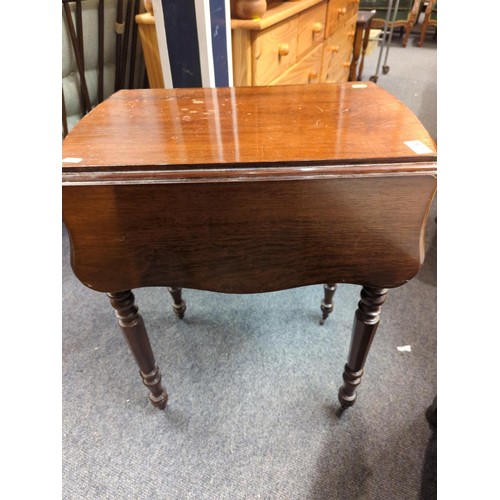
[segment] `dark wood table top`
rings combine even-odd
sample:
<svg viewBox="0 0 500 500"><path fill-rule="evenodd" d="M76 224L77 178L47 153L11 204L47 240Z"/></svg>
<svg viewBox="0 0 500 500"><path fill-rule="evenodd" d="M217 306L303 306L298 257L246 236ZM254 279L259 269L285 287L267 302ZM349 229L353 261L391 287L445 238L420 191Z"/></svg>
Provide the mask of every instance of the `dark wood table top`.
<svg viewBox="0 0 500 500"><path fill-rule="evenodd" d="M166 172L179 170L192 171L223 166L226 171L231 169L292 166L338 166L345 172L350 172L349 167L364 165L366 170L385 171L390 163L418 163L420 168L436 159L436 147L428 133L413 113L393 96L372 82L357 83L211 89L123 90L110 97L80 121L63 142L63 173L65 181L75 180L74 174L153 170Z"/></svg>
<svg viewBox="0 0 500 500"><path fill-rule="evenodd" d="M368 22L372 20L376 13L376 10L373 10L369 11L358 11L357 16L357 24L361 26L366 27Z"/></svg>

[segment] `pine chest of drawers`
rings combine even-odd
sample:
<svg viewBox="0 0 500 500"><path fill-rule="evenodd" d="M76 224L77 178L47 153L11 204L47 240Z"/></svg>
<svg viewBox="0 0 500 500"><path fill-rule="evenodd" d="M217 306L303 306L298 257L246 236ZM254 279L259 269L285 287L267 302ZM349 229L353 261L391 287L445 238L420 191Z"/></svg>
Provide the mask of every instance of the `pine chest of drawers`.
<svg viewBox="0 0 500 500"><path fill-rule="evenodd" d="M268 8L261 18L253 20L232 19L231 25L232 31L233 72L234 86L252 86L314 83L327 82L343 82L348 81L359 0L297 0L284 2L268 2Z"/></svg>

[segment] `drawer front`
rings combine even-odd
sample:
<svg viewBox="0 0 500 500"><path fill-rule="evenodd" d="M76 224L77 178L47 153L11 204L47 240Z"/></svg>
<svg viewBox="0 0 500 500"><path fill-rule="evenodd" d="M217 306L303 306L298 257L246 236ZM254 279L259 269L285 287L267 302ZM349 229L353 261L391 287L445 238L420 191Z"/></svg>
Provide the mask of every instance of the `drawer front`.
<svg viewBox="0 0 500 500"><path fill-rule="evenodd" d="M298 14L293 17L259 32L255 33L252 48L252 85L266 85L282 74L296 62L297 46Z"/></svg>
<svg viewBox="0 0 500 500"><path fill-rule="evenodd" d="M346 12L346 16L345 16L347 19L355 15L357 15L357 13L359 9L360 0L347 0L345 3Z"/></svg>
<svg viewBox="0 0 500 500"><path fill-rule="evenodd" d="M314 46L324 41L325 35L325 28L327 3L325 1L299 14L298 25L298 34L297 57L300 58Z"/></svg>
<svg viewBox="0 0 500 500"><path fill-rule="evenodd" d="M353 16L357 15L359 0L329 0L327 11L326 33L326 37L333 35L336 31L344 26L347 20L350 20Z"/></svg>
<svg viewBox="0 0 500 500"><path fill-rule="evenodd" d="M331 44L340 46L340 50L349 49L353 50L354 46L354 41L356 30L356 22L357 16L355 15L345 21L326 41Z"/></svg>
<svg viewBox="0 0 500 500"><path fill-rule="evenodd" d="M335 83L348 81L352 53L352 49L349 47L342 47L338 44L336 44L336 37L331 37L331 39L327 40L323 53L321 80L322 83Z"/></svg>
<svg viewBox="0 0 500 500"><path fill-rule="evenodd" d="M323 47L321 45L312 50L313 51L275 80L270 84L273 85L302 84L310 84L319 83L321 75L322 51Z"/></svg>
<svg viewBox="0 0 500 500"><path fill-rule="evenodd" d="M338 83L347 82L349 78L350 63L350 59L346 53L344 53L339 55L338 59L329 66L323 73L321 83Z"/></svg>

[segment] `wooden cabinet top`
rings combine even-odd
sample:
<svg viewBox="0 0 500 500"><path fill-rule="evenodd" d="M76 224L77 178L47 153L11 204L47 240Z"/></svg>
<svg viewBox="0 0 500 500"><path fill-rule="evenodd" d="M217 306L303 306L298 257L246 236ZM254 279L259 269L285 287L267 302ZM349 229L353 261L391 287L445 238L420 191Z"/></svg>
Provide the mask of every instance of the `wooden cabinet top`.
<svg viewBox="0 0 500 500"><path fill-rule="evenodd" d="M388 172L408 169L435 170L436 150L434 142L416 116L402 103L389 93L371 82L340 84L294 85L266 87L247 87L208 89L183 89L123 90L116 93L95 108L76 125L63 142L63 178L65 182L92 180L96 174L117 180L121 174L131 177L147 171L152 178L174 178L182 170L185 176L198 176L209 170L219 170L219 175L229 176L250 175L264 166L284 175L287 168L314 168L339 174Z"/></svg>
<svg viewBox="0 0 500 500"><path fill-rule="evenodd" d="M324 0L297 0L293 1L267 1L267 9L260 19L231 19L231 29L261 30L269 27L324 1Z"/></svg>

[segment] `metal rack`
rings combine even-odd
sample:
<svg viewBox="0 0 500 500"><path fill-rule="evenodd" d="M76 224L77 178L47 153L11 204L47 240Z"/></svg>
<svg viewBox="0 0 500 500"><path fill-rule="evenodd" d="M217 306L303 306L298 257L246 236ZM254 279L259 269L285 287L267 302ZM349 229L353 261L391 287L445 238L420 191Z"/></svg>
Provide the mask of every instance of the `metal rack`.
<svg viewBox="0 0 500 500"><path fill-rule="evenodd" d="M391 68L387 64L389 52L392 40L394 28L400 0L396 0L394 10L393 7L393 0L388 0L388 7L383 29L382 40L375 74L370 77L370 81L377 83L379 75L380 66L385 49L385 55L384 62L382 66L382 73L387 74ZM388 38L387 36L389 24L390 22L391 26ZM390 20L392 14L392 22Z"/></svg>

